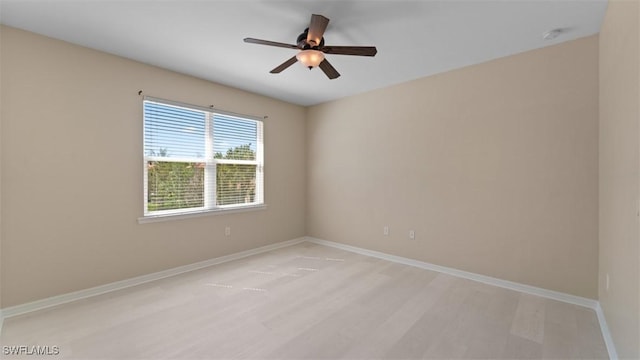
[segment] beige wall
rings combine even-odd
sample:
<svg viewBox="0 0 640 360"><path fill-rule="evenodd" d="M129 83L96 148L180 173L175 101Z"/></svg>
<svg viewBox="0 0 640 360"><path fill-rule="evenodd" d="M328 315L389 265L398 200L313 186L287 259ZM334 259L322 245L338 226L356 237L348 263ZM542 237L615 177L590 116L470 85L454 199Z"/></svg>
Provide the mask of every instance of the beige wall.
<svg viewBox="0 0 640 360"><path fill-rule="evenodd" d="M597 298L598 250L598 38L594 36L520 54L309 108L307 131L308 191L307 198L307 235L590 298ZM383 225L390 225L390 236L383 236ZM415 241L408 238L408 230L415 230Z"/></svg>
<svg viewBox="0 0 640 360"><path fill-rule="evenodd" d="M640 57L639 53L640 7L637 1L610 1L600 35L600 183L600 224L599 229L600 245L599 298L619 356L623 358L640 358L640 233L638 218L640 175L640 135L639 131L640 111ZM606 288L606 275L609 275L609 289Z"/></svg>
<svg viewBox="0 0 640 360"><path fill-rule="evenodd" d="M3 27L1 36L2 108L2 263L3 279L2 306L6 307L30 301L195 262L305 235L305 148L305 108L278 101L11 28ZM137 93L141 89L148 95L202 105L214 104L220 108L236 112L270 116L265 122L265 173L267 210L139 225L136 220L142 213L142 105ZM232 227L232 236L224 237L225 225Z"/></svg>

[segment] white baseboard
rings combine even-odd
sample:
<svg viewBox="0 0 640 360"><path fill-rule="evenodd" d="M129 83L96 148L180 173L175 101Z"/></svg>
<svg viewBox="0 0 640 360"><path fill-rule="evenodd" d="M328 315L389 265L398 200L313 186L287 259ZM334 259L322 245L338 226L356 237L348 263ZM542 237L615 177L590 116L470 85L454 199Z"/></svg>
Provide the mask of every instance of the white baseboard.
<svg viewBox="0 0 640 360"><path fill-rule="evenodd" d="M595 310L598 302L595 300L564 293L545 289L492 277L451 268L416 260L375 251L329 241L310 237L306 237L306 240L317 244L329 246L340 249L390 261L416 267L434 271L491 285L496 286L543 297L577 305L590 308Z"/></svg>
<svg viewBox="0 0 640 360"><path fill-rule="evenodd" d="M336 248L393 262L430 270L495 286L559 301L589 308L595 311L600 324L601 331L611 360L618 359L614 344L602 310L599 301L564 293L541 288L469 272L416 260L384 253L335 242L325 240L311 237L306 237L306 241Z"/></svg>
<svg viewBox="0 0 640 360"><path fill-rule="evenodd" d="M59 305L130 287L173 276L192 271L258 254L277 249L297 244L305 241L305 238L298 238L264 246L220 257L178 267L111 283L91 288L51 297L27 303L1 309L0 313L4 318L8 318L19 315L48 308Z"/></svg>
<svg viewBox="0 0 640 360"><path fill-rule="evenodd" d="M618 359L617 351L616 351L612 336L609 330L603 310L600 305L600 303L598 303L595 310L600 326L601 330L607 349L610 359L614 360Z"/></svg>

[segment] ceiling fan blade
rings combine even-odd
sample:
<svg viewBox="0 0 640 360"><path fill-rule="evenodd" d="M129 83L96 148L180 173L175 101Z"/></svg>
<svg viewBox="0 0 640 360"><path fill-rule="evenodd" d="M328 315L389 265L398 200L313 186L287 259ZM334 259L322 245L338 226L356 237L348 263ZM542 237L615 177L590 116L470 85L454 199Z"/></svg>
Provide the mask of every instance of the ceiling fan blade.
<svg viewBox="0 0 640 360"><path fill-rule="evenodd" d="M297 62L297 60L296 56L293 56L293 57L289 59L283 63L272 70L271 69L270 73L279 73L291 66L293 64Z"/></svg>
<svg viewBox="0 0 640 360"><path fill-rule="evenodd" d="M319 64L319 66L329 79L335 79L339 77L340 75L334 67L325 59Z"/></svg>
<svg viewBox="0 0 640 360"><path fill-rule="evenodd" d="M376 47L372 46L325 46L319 50L323 52L328 54L345 55L368 56L375 56L377 52Z"/></svg>
<svg viewBox="0 0 640 360"><path fill-rule="evenodd" d="M244 42L248 43L272 46L286 48L297 49L299 48L295 45L277 42L265 40L250 38L246 38L245 37Z"/></svg>
<svg viewBox="0 0 640 360"><path fill-rule="evenodd" d="M320 45L321 40L329 22L329 19L321 15L313 14L311 18L307 38L307 43L312 46L316 46Z"/></svg>

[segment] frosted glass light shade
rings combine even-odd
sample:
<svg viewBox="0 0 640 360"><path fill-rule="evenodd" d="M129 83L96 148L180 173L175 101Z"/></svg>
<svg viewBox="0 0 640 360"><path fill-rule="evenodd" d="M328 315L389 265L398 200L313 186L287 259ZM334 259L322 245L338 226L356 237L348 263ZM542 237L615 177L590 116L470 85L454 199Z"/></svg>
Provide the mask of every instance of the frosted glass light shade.
<svg viewBox="0 0 640 360"><path fill-rule="evenodd" d="M303 50L299 52L296 56L297 60L301 62L305 66L310 68L317 67L324 59L324 55L321 51L308 49L309 50Z"/></svg>

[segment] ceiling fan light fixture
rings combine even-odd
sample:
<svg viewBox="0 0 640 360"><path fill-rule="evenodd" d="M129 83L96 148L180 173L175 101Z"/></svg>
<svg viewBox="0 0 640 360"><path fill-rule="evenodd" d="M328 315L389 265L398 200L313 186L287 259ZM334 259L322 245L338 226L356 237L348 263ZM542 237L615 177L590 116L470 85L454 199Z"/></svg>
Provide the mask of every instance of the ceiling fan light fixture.
<svg viewBox="0 0 640 360"><path fill-rule="evenodd" d="M325 46L323 36L329 22L329 19L321 15L312 14L309 27L302 33L298 37L295 45L272 41L250 38L245 38L243 42L298 50L298 53L271 70L270 73L277 74L288 68L298 61L308 68L319 67L326 76L330 79L335 79L340 77L340 73L335 69L325 57L325 54L347 55L358 56L368 56L372 57L376 55L377 51L376 46Z"/></svg>
<svg viewBox="0 0 640 360"><path fill-rule="evenodd" d="M320 51L311 49L306 49L308 50L303 50L299 52L296 56L297 60L301 62L302 64L310 69L319 65L324 59L324 53Z"/></svg>

